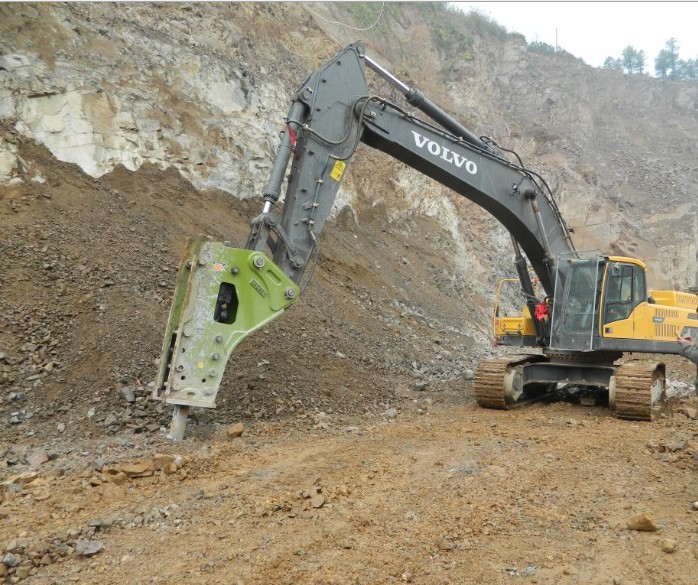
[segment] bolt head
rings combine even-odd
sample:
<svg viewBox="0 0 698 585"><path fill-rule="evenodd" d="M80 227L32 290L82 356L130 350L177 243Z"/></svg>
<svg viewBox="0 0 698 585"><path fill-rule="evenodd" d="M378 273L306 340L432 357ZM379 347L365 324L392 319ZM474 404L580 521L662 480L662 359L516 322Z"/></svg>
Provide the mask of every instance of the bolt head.
<svg viewBox="0 0 698 585"><path fill-rule="evenodd" d="M291 299L295 298L296 294L296 290L292 287L288 287L285 291L285 295L287 299Z"/></svg>
<svg viewBox="0 0 698 585"><path fill-rule="evenodd" d="M253 261L254 266L259 269L263 267L265 265L265 261L264 257L260 256L256 256Z"/></svg>
<svg viewBox="0 0 698 585"><path fill-rule="evenodd" d="M223 341L223 336L221 335L217 335L215 338L215 342L218 343L222 343Z"/></svg>

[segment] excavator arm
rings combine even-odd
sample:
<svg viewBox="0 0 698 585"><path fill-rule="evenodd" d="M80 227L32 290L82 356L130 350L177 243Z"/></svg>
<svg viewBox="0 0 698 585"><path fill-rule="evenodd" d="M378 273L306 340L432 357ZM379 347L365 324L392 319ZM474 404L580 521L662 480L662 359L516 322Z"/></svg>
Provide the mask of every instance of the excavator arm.
<svg viewBox="0 0 698 585"><path fill-rule="evenodd" d="M155 396L177 406L170 436L180 439L188 406L213 407L224 367L235 346L245 337L276 317L297 300L306 270L314 263L319 238L349 164L360 142L378 149L444 185L482 207L504 225L511 234L519 274L533 314L533 294L524 253L546 292L552 296L555 283L555 258L558 253L574 253L570 232L539 175L507 159L497 147L475 136L417 90L410 88L365 55L361 44L351 44L307 78L292 101L276 159L263 194L263 211L253 219L245 250L203 239L192 239L179 274L162 352ZM427 115L431 121L424 121L388 101L370 95L365 74L366 65L404 94L407 102ZM282 200L283 182L288 180L280 216L273 207Z"/></svg>

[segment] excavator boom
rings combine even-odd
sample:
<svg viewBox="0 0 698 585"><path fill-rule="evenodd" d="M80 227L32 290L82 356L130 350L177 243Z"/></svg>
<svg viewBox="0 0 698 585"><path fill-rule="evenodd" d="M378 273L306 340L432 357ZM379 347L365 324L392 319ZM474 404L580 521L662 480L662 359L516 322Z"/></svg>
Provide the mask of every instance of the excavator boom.
<svg viewBox="0 0 698 585"><path fill-rule="evenodd" d="M360 43L347 47L309 77L298 91L289 112L287 126L269 182L264 191L265 206L261 215L254 219L252 232L246 247L258 250L271 249L274 261L294 281L299 282L329 213L349 162L360 142L384 152L437 181L486 209L507 228L527 256L546 291L552 295L556 254L574 252L570 233L553 200L540 186L541 180L533 172L508 160L495 148L475 136L418 91L410 88L366 56ZM365 71L366 64L402 92L408 102L431 118L431 122L421 120L386 100L370 96ZM277 219L270 206L279 199L287 165L292 160L282 215Z"/></svg>

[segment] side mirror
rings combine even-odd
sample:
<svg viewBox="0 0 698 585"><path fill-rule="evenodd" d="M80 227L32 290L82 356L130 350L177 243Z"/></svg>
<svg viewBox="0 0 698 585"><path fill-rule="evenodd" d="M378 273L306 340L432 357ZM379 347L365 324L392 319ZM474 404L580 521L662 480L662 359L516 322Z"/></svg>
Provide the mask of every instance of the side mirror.
<svg viewBox="0 0 698 585"><path fill-rule="evenodd" d="M647 302L650 304L656 304L656 301L651 295L647 297Z"/></svg>

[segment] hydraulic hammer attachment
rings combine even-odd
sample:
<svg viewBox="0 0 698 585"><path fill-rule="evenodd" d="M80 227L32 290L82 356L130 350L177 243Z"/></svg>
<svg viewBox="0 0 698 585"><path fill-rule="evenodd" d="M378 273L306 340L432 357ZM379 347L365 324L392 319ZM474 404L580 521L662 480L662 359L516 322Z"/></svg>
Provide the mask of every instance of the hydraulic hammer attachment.
<svg viewBox="0 0 698 585"><path fill-rule="evenodd" d="M300 288L291 280L261 251L238 249L205 237L189 239L185 256L180 267L160 360L159 372L153 396L176 406L170 436L175 439L182 439L187 411L190 406L213 408L224 371L230 355L239 342L251 333L277 317L300 296Z"/></svg>

